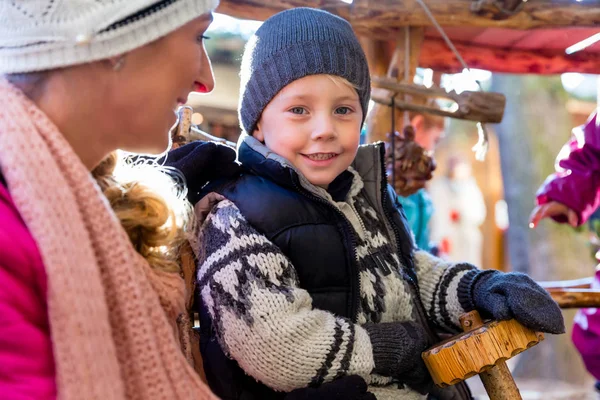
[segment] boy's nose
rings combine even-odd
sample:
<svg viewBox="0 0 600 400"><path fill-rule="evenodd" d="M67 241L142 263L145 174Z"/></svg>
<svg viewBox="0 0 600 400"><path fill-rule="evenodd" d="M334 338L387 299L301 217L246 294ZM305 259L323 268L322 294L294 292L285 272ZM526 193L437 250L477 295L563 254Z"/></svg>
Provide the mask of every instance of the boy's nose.
<svg viewBox="0 0 600 400"><path fill-rule="evenodd" d="M331 118L324 117L326 118L319 118L312 135L314 140L331 140L337 137L335 127Z"/></svg>

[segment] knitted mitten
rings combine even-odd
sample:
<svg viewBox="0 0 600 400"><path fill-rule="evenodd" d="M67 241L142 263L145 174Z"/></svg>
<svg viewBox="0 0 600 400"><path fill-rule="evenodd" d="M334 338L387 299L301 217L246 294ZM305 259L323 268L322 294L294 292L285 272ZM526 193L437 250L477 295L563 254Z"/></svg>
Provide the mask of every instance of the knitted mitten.
<svg viewBox="0 0 600 400"><path fill-rule="evenodd" d="M284 400L376 400L375 395L367 391L367 385L365 381L362 377L355 375L338 378L331 382L325 383L316 388L307 388L297 389L289 393Z"/></svg>
<svg viewBox="0 0 600 400"><path fill-rule="evenodd" d="M460 281L458 291L460 303L465 310L477 309L484 318L491 318L497 320L505 320L513 318L532 330L557 334L565 333L564 320L560 309L548 293L528 276L521 273L503 273L498 271L488 270L486 271L472 271L466 274Z"/></svg>
<svg viewBox="0 0 600 400"><path fill-rule="evenodd" d="M195 141L178 148L170 152L158 162L167 166L178 169L184 175L188 192L188 200L194 205L201 197L199 193L204 185L210 181L222 178L230 178L240 174L241 168L235 161L237 156L235 151L229 147L211 142Z"/></svg>
<svg viewBox="0 0 600 400"><path fill-rule="evenodd" d="M372 344L375 367L373 372L381 375L394 377L410 387L424 394L428 393L433 383L430 375L421 357L421 353L429 347L426 333L420 325L411 321L405 322L379 323L368 323L363 326L369 335Z"/></svg>

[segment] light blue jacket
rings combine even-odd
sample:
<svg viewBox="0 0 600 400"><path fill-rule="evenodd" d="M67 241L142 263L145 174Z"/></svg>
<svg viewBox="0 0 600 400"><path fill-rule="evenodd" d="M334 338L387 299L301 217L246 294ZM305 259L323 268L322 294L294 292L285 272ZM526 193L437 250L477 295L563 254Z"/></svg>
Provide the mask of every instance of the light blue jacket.
<svg viewBox="0 0 600 400"><path fill-rule="evenodd" d="M429 222L434 211L432 201L427 192L423 188L417 192L407 197L398 196L398 200L402 205L408 221L408 223L415 237L415 241L418 248L426 251L430 251L431 247L430 239Z"/></svg>

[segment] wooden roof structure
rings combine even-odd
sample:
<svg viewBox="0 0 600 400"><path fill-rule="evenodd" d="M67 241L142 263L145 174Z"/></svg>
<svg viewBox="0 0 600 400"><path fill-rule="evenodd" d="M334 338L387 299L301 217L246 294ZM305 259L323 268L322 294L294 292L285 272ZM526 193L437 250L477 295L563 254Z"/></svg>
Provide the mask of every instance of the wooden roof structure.
<svg viewBox="0 0 600 400"><path fill-rule="evenodd" d="M424 0L434 17L444 29L469 66L497 72L549 74L572 72L600 74L600 41L571 55L565 53L566 48L600 32L600 0ZM303 6L324 9L343 17L351 23L358 35L378 43L379 48L394 47L400 33L404 27L420 28L424 37L418 59L419 66L442 72L460 72L463 68L446 44L417 0L355 0L350 4L340 0L222 0L217 11L238 18L262 20L284 9Z"/></svg>

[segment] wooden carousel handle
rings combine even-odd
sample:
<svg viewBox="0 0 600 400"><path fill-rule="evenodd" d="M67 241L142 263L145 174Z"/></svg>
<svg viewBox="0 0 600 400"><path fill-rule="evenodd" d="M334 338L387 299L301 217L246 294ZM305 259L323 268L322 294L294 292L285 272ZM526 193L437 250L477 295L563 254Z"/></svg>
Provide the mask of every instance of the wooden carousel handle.
<svg viewBox="0 0 600 400"><path fill-rule="evenodd" d="M535 332L525 327L515 320L483 322L477 311L473 311L461 316L460 322L464 332L444 341L429 349L422 354L423 359L435 383L442 387L455 384L475 375L479 375L491 400L517 400L521 399L519 391L504 361L540 342L544 337L542 333Z"/></svg>

